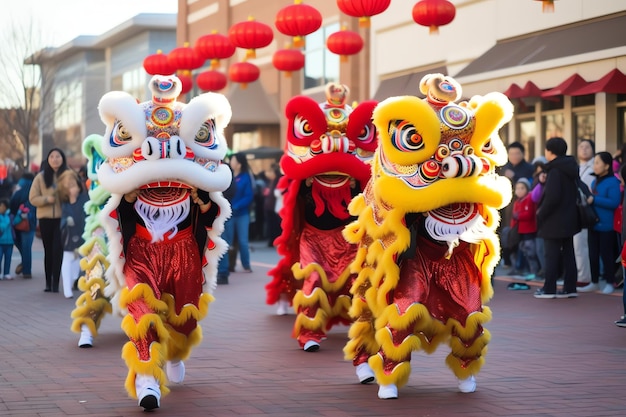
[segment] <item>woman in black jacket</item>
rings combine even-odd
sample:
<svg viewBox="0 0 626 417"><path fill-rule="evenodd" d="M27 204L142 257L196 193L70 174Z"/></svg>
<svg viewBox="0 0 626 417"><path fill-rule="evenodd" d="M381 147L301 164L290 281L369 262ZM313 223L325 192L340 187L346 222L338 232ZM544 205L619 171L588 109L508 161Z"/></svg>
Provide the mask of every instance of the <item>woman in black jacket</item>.
<svg viewBox="0 0 626 417"><path fill-rule="evenodd" d="M537 290L534 296L538 298L577 298L576 282L578 278L573 245L573 236L581 230L576 203L577 197L577 184L579 180L578 165L572 156L566 156L567 144L563 138L555 137L547 141L545 147L545 156L548 161L545 167L547 177L542 197L537 208L537 215L538 235L544 239L545 245L545 282L543 288ZM556 292L556 283L562 267L564 272L564 283L562 291Z"/></svg>

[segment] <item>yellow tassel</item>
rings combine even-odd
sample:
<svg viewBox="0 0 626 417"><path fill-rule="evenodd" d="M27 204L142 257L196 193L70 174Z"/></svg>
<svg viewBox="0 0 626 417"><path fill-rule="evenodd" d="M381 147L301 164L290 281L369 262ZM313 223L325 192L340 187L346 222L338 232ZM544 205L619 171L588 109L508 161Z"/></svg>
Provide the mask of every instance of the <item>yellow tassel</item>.
<svg viewBox="0 0 626 417"><path fill-rule="evenodd" d="M150 347L150 361L143 361L139 359L139 356L134 344L131 342L127 342L122 349L122 356L129 370L125 383L125 387L129 395L133 398L137 399L137 395L135 385L135 379L137 374L152 375L159 383L162 396L168 395L169 390L165 384L166 375L162 368L165 362L165 355L163 351L163 346L159 343L153 342Z"/></svg>
<svg viewBox="0 0 626 417"><path fill-rule="evenodd" d="M380 385L384 385L395 384L398 388L405 385L408 381L411 371L410 362L402 362L395 366L393 370L388 375L383 368L383 361L380 355L377 354L370 357L368 362L375 374L377 383Z"/></svg>

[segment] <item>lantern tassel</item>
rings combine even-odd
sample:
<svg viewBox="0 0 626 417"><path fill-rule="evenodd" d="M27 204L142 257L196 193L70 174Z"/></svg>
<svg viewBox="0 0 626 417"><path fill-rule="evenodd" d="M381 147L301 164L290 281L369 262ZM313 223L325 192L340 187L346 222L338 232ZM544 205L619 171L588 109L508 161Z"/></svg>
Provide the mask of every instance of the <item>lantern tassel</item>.
<svg viewBox="0 0 626 417"><path fill-rule="evenodd" d="M212 59L210 62L210 70L215 70L219 68L220 66L220 60L218 59Z"/></svg>
<svg viewBox="0 0 626 417"><path fill-rule="evenodd" d="M432 35L434 34L437 35L439 34L438 27L439 26L434 25L430 25L429 30L429 34Z"/></svg>
<svg viewBox="0 0 626 417"><path fill-rule="evenodd" d="M246 50L246 54L245 56L246 60L249 59L254 59L256 58L256 54L255 49L248 49Z"/></svg>
<svg viewBox="0 0 626 417"><path fill-rule="evenodd" d="M359 17L358 22L360 28L369 28L370 26L370 18L367 16L361 16L363 17Z"/></svg>
<svg viewBox="0 0 626 417"><path fill-rule="evenodd" d="M303 48L305 45L305 39L301 36L297 36L293 37L293 47L296 48Z"/></svg>
<svg viewBox="0 0 626 417"><path fill-rule="evenodd" d="M542 13L553 13L554 11L554 0L546 0L542 1Z"/></svg>

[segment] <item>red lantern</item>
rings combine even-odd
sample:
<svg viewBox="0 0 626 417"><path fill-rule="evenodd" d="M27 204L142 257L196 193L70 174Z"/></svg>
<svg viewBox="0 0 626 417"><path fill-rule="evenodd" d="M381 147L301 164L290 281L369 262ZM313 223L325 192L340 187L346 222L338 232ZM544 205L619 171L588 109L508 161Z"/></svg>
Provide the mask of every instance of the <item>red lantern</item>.
<svg viewBox="0 0 626 417"><path fill-rule="evenodd" d="M227 78L225 74L219 71L213 70L210 70L199 73L196 78L196 83L199 88L204 91L217 91L221 90L226 87L227 83Z"/></svg>
<svg viewBox="0 0 626 417"><path fill-rule="evenodd" d="M537 1L541 1L542 3L542 12L545 13L550 13L554 12L554 1L556 0L535 0Z"/></svg>
<svg viewBox="0 0 626 417"><path fill-rule="evenodd" d="M358 33L347 30L344 26L340 31L332 34L327 38L326 46L333 53L340 55L342 63L347 61L347 56L355 54L361 51L364 43L362 38Z"/></svg>
<svg viewBox="0 0 626 417"><path fill-rule="evenodd" d="M255 50L269 45L273 39L273 31L268 25L255 21L253 17L249 17L247 21L234 24L228 31L228 36L231 42L237 47L247 49L246 58L256 58Z"/></svg>
<svg viewBox="0 0 626 417"><path fill-rule="evenodd" d="M321 13L313 7L302 3L302 0L295 0L293 5L289 5L280 9L276 16L275 25L279 32L285 35L292 36L294 47L299 48L304 47L304 36L313 33L321 27L322 21Z"/></svg>
<svg viewBox="0 0 626 417"><path fill-rule="evenodd" d="M412 10L412 15L413 19L417 24L430 27L429 34L438 34L438 27L448 24L454 19L456 10L454 5L449 0L421 0L415 4Z"/></svg>
<svg viewBox="0 0 626 417"><path fill-rule="evenodd" d="M255 65L249 62L238 62L230 66L228 73L228 76L231 81L236 82L241 84L241 88L244 89L247 87L247 84L255 81L259 78L260 74L260 69Z"/></svg>
<svg viewBox="0 0 626 417"><path fill-rule="evenodd" d="M196 52L194 48L190 47L188 42L184 42L184 46L175 48L168 54L168 60L171 65L175 68L179 70L188 70L190 71L199 68L203 65L205 60L199 56Z"/></svg>
<svg viewBox="0 0 626 417"><path fill-rule="evenodd" d="M366 28L370 27L370 17L382 13L389 7L391 0L362 0L358 1L352 0L337 0L337 6L342 12L350 16L359 18L359 27Z"/></svg>
<svg viewBox="0 0 626 417"><path fill-rule="evenodd" d="M281 71L285 71L285 75L289 77L293 71L297 71L301 70L304 66L305 62L305 57L303 53L299 50L289 49L277 50L273 55L272 62L275 68Z"/></svg>
<svg viewBox="0 0 626 417"><path fill-rule="evenodd" d="M184 71L179 71L176 75L180 80L181 81L182 89L180 95L185 94L192 90L193 86L193 79L190 71L186 70L182 70Z"/></svg>
<svg viewBox="0 0 626 417"><path fill-rule="evenodd" d="M167 55L163 54L161 50L158 50L156 54L153 54L146 57L143 62L143 66L146 72L151 75L167 75L175 73L176 69L169 63Z"/></svg>
<svg viewBox="0 0 626 417"><path fill-rule="evenodd" d="M197 53L201 58L210 60L211 64L211 69L213 70L219 67L219 60L230 58L234 53L236 48L235 47L227 36L217 33L217 31L212 31L211 34L201 36L196 41L194 47Z"/></svg>

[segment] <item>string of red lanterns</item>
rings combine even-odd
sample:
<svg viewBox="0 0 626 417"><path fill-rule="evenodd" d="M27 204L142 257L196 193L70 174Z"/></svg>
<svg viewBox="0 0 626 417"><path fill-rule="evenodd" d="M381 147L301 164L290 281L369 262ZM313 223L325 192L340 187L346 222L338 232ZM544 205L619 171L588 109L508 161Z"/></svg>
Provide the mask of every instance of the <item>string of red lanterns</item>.
<svg viewBox="0 0 626 417"><path fill-rule="evenodd" d="M228 31L228 36L233 45L247 50L246 55L246 59L251 59L256 58L255 48L256 49L268 46L273 41L273 30L267 25L257 21L251 16L247 21L234 24Z"/></svg>
<svg viewBox="0 0 626 417"><path fill-rule="evenodd" d="M412 17L415 22L420 25L429 27L429 34L438 34L438 27L448 24L454 19L456 11L455 7L449 0L421 0L415 4L412 10Z"/></svg>
<svg viewBox="0 0 626 417"><path fill-rule="evenodd" d="M293 37L293 47L300 48L304 47L304 37L314 32L320 28L322 23L322 15L318 10L311 6L302 3L302 0L295 0L294 4L283 7L277 14L275 20L275 25L278 31L285 35Z"/></svg>
<svg viewBox="0 0 626 417"><path fill-rule="evenodd" d="M143 64L144 70L150 75L167 75L175 73L176 69L169 63L168 56L162 52L163 51L158 49L156 53L148 56L144 59Z"/></svg>
<svg viewBox="0 0 626 417"><path fill-rule="evenodd" d="M389 7L391 0L362 0L358 1L352 0L337 0L337 6L342 12L350 16L359 18L359 27L364 28L370 27L370 17L382 13Z"/></svg>
<svg viewBox="0 0 626 417"><path fill-rule="evenodd" d="M340 55L341 62L346 62L349 55L357 54L363 48L364 42L360 35L356 32L347 30L343 25L341 30L332 34L327 38L326 45L329 50L333 53Z"/></svg>
<svg viewBox="0 0 626 417"><path fill-rule="evenodd" d="M274 53L272 58L272 62L275 68L279 70L284 72L286 77L290 77L292 72L301 70L305 64L305 57L303 53L297 49L293 49L287 48L285 49L279 50Z"/></svg>

